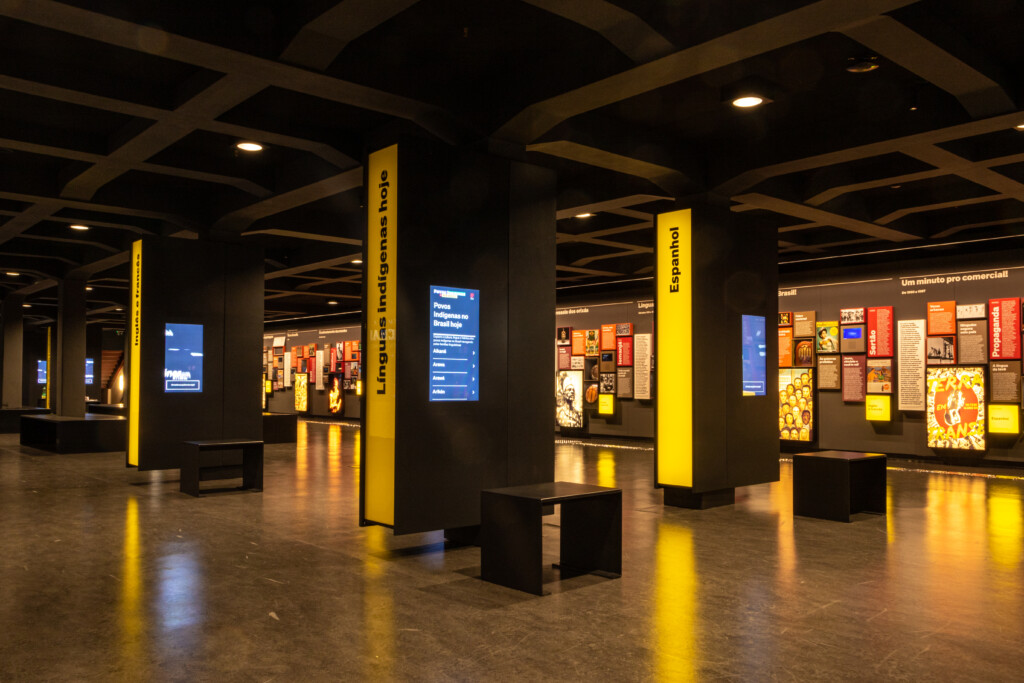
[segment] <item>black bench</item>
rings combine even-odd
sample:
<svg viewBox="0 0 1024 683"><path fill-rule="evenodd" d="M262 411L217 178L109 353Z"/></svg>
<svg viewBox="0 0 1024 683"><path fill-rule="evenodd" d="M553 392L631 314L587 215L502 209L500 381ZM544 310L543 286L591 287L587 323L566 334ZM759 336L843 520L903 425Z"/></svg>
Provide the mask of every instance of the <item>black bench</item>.
<svg viewBox="0 0 1024 683"><path fill-rule="evenodd" d="M851 515L858 512L886 513L886 465L887 459L885 454L848 451L822 451L822 452L793 454L793 514L798 515L847 522L851 522Z"/></svg>
<svg viewBox="0 0 1024 683"><path fill-rule="evenodd" d="M199 481L204 480L230 478L237 476L237 464L225 466L222 462L203 464L204 455L213 452L238 450L242 451L242 488L263 491L263 441L238 439L210 440L185 441L180 471L180 491L196 497L200 496Z"/></svg>
<svg viewBox="0 0 1024 683"><path fill-rule="evenodd" d="M84 417L74 417L45 414L41 415L30 414L22 415L20 419L20 444L57 453L83 453L121 451L126 450L128 421L125 417L87 413Z"/></svg>
<svg viewBox="0 0 1024 683"><path fill-rule="evenodd" d="M481 542L482 578L490 582L542 596L542 518L546 508L561 504L560 569L581 572L599 571L621 576L622 494L620 489L567 482L549 482L538 484L483 490L481 496Z"/></svg>

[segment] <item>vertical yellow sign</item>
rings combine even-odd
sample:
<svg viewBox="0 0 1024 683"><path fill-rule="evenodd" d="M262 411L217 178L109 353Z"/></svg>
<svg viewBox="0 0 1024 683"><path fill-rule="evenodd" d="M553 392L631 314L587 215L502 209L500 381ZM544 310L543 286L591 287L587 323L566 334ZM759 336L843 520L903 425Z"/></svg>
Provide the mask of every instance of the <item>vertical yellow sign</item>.
<svg viewBox="0 0 1024 683"><path fill-rule="evenodd" d="M51 398L52 394L51 389L52 385L51 378L53 374L53 368L51 355L52 345L52 335L53 327L47 327L47 341L45 377L45 383L44 387L46 396L45 408L51 409Z"/></svg>
<svg viewBox="0 0 1024 683"><path fill-rule="evenodd" d="M691 210L685 209L656 216L656 359L655 370L657 374L656 421L657 483L668 486L693 487L693 411L691 253Z"/></svg>
<svg viewBox="0 0 1024 683"><path fill-rule="evenodd" d="M127 449L127 464L131 466L139 466L140 417L141 407L141 290L142 268L142 240L136 240L132 246L131 263L129 341L131 354L129 369L129 431Z"/></svg>
<svg viewBox="0 0 1024 683"><path fill-rule="evenodd" d="M365 479L363 508L366 521L394 526L396 347L397 297L397 256L398 146L393 145L369 155L367 190L366 287L367 303L366 307L367 343L365 362L366 439L363 472Z"/></svg>

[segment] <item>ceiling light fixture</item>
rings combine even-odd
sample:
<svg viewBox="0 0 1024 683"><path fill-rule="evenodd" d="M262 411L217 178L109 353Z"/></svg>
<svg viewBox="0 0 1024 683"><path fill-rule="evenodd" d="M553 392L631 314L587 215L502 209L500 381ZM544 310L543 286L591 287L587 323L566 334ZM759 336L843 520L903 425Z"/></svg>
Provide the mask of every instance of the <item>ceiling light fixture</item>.
<svg viewBox="0 0 1024 683"><path fill-rule="evenodd" d="M867 58L849 58L849 63L845 70L851 73L866 73L878 69L880 65L877 62L877 56L872 56Z"/></svg>
<svg viewBox="0 0 1024 683"><path fill-rule="evenodd" d="M5 273L7 274L6 275L10 277L19 277L21 272L9 271Z"/></svg>
<svg viewBox="0 0 1024 683"><path fill-rule="evenodd" d="M582 213L575 215L575 218L580 219L584 219L592 217L595 214L587 212L589 213Z"/></svg>
<svg viewBox="0 0 1024 683"><path fill-rule="evenodd" d="M89 286L86 286L85 289L85 291L93 291L93 287Z"/></svg>
<svg viewBox="0 0 1024 683"><path fill-rule="evenodd" d="M114 309L116 310L114 311L121 312L124 310L122 307L118 307Z"/></svg>
<svg viewBox="0 0 1024 683"><path fill-rule="evenodd" d="M765 101L763 97L756 95L746 95L737 98L732 101L733 106L740 108L752 108L760 105Z"/></svg>
<svg viewBox="0 0 1024 683"><path fill-rule="evenodd" d="M89 226L84 225L80 224L73 224L69 226L71 230L85 231L90 229Z"/></svg>
<svg viewBox="0 0 1024 683"><path fill-rule="evenodd" d="M1019 123L1021 124L1017 124L1014 128L1019 131L1024 131L1024 123Z"/></svg>
<svg viewBox="0 0 1024 683"><path fill-rule="evenodd" d="M23 303L22 306L24 308L31 308L32 306L32 305L27 303Z"/></svg>
<svg viewBox="0 0 1024 683"><path fill-rule="evenodd" d="M361 259L355 259L350 262L355 265L359 265L363 263L363 260Z"/></svg>
<svg viewBox="0 0 1024 683"><path fill-rule="evenodd" d="M250 141L243 141L236 144L237 149L248 152L258 152L263 150L263 146L258 143Z"/></svg>
<svg viewBox="0 0 1024 683"><path fill-rule="evenodd" d="M338 302L335 300L329 300L328 299L327 304L333 306L338 305Z"/></svg>
<svg viewBox="0 0 1024 683"><path fill-rule="evenodd" d="M917 111L918 109L918 107L917 106L913 106L909 108L909 111Z"/></svg>

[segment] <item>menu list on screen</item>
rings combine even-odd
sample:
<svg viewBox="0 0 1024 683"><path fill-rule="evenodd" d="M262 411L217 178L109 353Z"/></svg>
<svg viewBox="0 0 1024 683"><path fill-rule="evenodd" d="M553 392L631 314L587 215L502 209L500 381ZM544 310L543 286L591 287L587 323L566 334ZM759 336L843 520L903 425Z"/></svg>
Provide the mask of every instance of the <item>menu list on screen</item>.
<svg viewBox="0 0 1024 683"><path fill-rule="evenodd" d="M479 290L436 286L431 286L429 299L430 311L430 350L429 401L478 401L479 394Z"/></svg>

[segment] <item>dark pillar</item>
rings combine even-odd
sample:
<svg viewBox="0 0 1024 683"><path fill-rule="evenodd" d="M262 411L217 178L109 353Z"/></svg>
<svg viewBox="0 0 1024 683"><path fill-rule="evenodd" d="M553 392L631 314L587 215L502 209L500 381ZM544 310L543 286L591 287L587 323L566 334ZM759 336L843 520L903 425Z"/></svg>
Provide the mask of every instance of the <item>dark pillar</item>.
<svg viewBox="0 0 1024 683"><path fill-rule="evenodd" d="M24 297L11 293L4 298L2 306L3 342L2 398L0 400L3 408L14 408L21 407L23 403L23 346L24 342L23 307Z"/></svg>
<svg viewBox="0 0 1024 683"><path fill-rule="evenodd" d="M83 417L85 413L85 376L86 307L85 280L62 280L59 286L56 352L53 357L51 388L52 393L51 406L57 415L69 417Z"/></svg>

